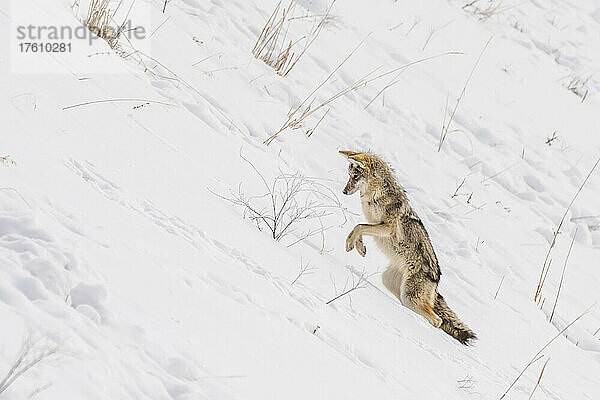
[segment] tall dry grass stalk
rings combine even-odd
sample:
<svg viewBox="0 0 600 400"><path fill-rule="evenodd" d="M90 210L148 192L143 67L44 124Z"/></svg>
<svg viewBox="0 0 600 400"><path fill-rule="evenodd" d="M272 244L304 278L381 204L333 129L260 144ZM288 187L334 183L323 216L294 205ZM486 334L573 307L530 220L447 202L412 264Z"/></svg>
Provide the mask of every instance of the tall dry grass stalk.
<svg viewBox="0 0 600 400"><path fill-rule="evenodd" d="M559 337L569 328L574 324L586 314L589 313L592 307L590 307L582 313L567 325L551 339L537 352L525 366L503 394L500 396L499 400L502 400L508 393L525 372L528 368L543 357L542 352L547 348Z"/></svg>
<svg viewBox="0 0 600 400"><path fill-rule="evenodd" d="M550 360L550 358L548 358L545 362L540 372L540 374L536 383L528 399L529 400L531 400L536 390L539 386L541 382L545 369L547 365Z"/></svg>
<svg viewBox="0 0 600 400"><path fill-rule="evenodd" d="M578 189L565 211L555 231L549 248L546 255L540 274L534 297L534 302L541 301L541 293L552 261L550 258L551 253L556 244L557 238L568 213L587 182L600 162L600 158L599 157L593 166Z"/></svg>
<svg viewBox="0 0 600 400"><path fill-rule="evenodd" d="M571 242L565 261L561 275L561 277L554 304L552 310L549 322L553 322L552 321L558 301L562 286L566 269L568 262L569 257L578 231L578 227L577 226Z"/></svg>
<svg viewBox="0 0 600 400"><path fill-rule="evenodd" d="M438 152L440 152L443 144L449 132L452 123L461 101L465 94L468 85L471 80L476 69L481 60L484 53L493 38L493 36L488 39L480 53L464 85L452 111L449 116L448 120L446 123L447 113L447 106L448 100L446 100L446 106L444 109L444 116L440 139L438 147Z"/></svg>
<svg viewBox="0 0 600 400"><path fill-rule="evenodd" d="M567 89L582 99L581 102L583 103L587 97L589 92L590 81L592 76L585 77L573 76L566 85Z"/></svg>

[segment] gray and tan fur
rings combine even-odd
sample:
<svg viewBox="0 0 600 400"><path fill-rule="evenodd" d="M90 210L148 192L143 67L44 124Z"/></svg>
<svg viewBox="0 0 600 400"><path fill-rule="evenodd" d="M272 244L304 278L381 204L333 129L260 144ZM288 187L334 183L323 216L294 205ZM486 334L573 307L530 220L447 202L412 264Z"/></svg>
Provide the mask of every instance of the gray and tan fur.
<svg viewBox="0 0 600 400"><path fill-rule="evenodd" d="M348 236L346 242L346 250L351 251L354 247L364 257L367 251L362 239L363 235L373 236L378 246L391 261L382 276L383 284L398 298L403 305L426 318L434 327L439 328L462 343L467 344L477 336L458 319L454 312L448 307L443 297L436 291L441 274L436 255L424 225L409 204L404 189L397 183L389 166L377 156L367 153L340 151L350 162L349 171L349 180L342 193L350 195L359 190L363 211L369 224L358 224Z"/></svg>

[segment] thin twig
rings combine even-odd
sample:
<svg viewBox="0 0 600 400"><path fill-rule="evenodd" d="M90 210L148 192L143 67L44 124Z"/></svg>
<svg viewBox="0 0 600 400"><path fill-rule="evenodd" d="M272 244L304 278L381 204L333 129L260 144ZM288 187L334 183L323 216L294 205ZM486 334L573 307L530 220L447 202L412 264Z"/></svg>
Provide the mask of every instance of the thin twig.
<svg viewBox="0 0 600 400"><path fill-rule="evenodd" d="M365 279L364 272L353 284L350 288L344 291L330 300L325 303L327 305L331 304L333 302L338 299L351 293L356 290L361 289L366 287L366 284L364 283ZM352 275L354 282L354 275ZM345 287L348 284L346 283Z"/></svg>
<svg viewBox="0 0 600 400"><path fill-rule="evenodd" d="M460 183L451 197L452 198L454 198L458 196L458 192L462 187L466 181L466 178L468 177L465 176Z"/></svg>
<svg viewBox="0 0 600 400"><path fill-rule="evenodd" d="M516 166L519 162L519 161L516 162L498 172L490 176L483 179L482 179L481 183L483 183L487 181L488 180L492 179L509 170Z"/></svg>
<svg viewBox="0 0 600 400"><path fill-rule="evenodd" d="M498 294L504 280L505 276L503 275L501 279L500 283L495 294L494 299L495 301L496 299Z"/></svg>
<svg viewBox="0 0 600 400"><path fill-rule="evenodd" d="M192 68L193 67L215 56L220 55L223 53L219 52L208 56L198 61L193 64L192 63Z"/></svg>

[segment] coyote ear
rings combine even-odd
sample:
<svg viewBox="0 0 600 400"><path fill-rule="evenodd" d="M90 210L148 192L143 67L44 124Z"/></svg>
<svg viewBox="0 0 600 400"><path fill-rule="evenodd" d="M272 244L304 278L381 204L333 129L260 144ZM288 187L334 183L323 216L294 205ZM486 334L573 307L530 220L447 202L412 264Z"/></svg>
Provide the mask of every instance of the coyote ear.
<svg viewBox="0 0 600 400"><path fill-rule="evenodd" d="M339 154L341 154L347 158L350 159L350 158L359 154L361 153L350 151L339 151Z"/></svg>
<svg viewBox="0 0 600 400"><path fill-rule="evenodd" d="M347 151L339 151L339 153L345 156L352 164L356 164L361 167L365 168L368 164L368 158L366 154L357 152Z"/></svg>

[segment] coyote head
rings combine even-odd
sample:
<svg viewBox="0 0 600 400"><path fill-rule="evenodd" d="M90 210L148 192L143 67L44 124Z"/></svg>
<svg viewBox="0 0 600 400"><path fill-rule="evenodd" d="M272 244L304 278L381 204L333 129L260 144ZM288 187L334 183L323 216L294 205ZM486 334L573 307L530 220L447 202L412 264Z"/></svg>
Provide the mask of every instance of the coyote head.
<svg viewBox="0 0 600 400"><path fill-rule="evenodd" d="M375 160L371 154L348 151L339 151L339 153L345 156L350 162L349 169L348 167L349 178L348 182L343 190L343 194L350 195L356 192L360 187L365 185L370 172L373 166Z"/></svg>

